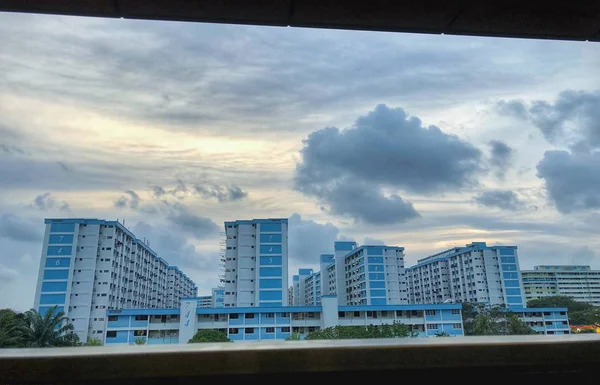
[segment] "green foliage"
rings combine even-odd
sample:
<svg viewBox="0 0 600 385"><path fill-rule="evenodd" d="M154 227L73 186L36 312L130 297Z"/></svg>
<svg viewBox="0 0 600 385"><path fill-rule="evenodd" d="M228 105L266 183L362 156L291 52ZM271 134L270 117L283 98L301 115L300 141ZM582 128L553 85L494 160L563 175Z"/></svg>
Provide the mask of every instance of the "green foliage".
<svg viewBox="0 0 600 385"><path fill-rule="evenodd" d="M12 344L8 346L27 347L47 347L70 346L79 346L80 342L78 336L73 331L73 326L62 311L57 311L57 306L54 306L46 312L43 316L33 308L21 315L15 314L11 322L5 319L0 323L2 326L2 331L10 336ZM5 311L3 317L9 317ZM11 325L7 329L5 325Z"/></svg>
<svg viewBox="0 0 600 385"><path fill-rule="evenodd" d="M411 332L408 326L396 322L393 324L386 324L377 326L373 325L369 325L365 327L361 326L337 326L331 327L310 333L305 339L310 340L344 339L359 339L382 338L394 338L413 337L417 334Z"/></svg>
<svg viewBox="0 0 600 385"><path fill-rule="evenodd" d="M447 337L451 336L447 333L445 332L442 332L438 333L434 336L439 337Z"/></svg>
<svg viewBox="0 0 600 385"><path fill-rule="evenodd" d="M299 333L295 332L293 333L284 340L288 341L292 341L301 340L301 337Z"/></svg>
<svg viewBox="0 0 600 385"><path fill-rule="evenodd" d="M535 334L535 331L522 321L514 314L509 311L503 306L493 306L491 307L480 304L465 303L463 306L463 325L465 335L518 335Z"/></svg>
<svg viewBox="0 0 600 385"><path fill-rule="evenodd" d="M528 301L528 307L566 307L568 310L569 319L571 325L592 325L600 322L600 308L594 306L588 303L575 301L573 298L566 296L552 296Z"/></svg>
<svg viewBox="0 0 600 385"><path fill-rule="evenodd" d="M102 346L102 342L100 339L96 338L91 338L93 339L89 339L84 345L85 346Z"/></svg>
<svg viewBox="0 0 600 385"><path fill-rule="evenodd" d="M0 312L0 348L14 347L18 347L20 342L19 334L16 329L16 326L19 319L18 313L17 313L10 309L2 309Z"/></svg>
<svg viewBox="0 0 600 385"><path fill-rule="evenodd" d="M511 335L522 335L537 334L534 330L525 323L518 318L515 314L509 314L506 319L506 334Z"/></svg>
<svg viewBox="0 0 600 385"><path fill-rule="evenodd" d="M139 337L135 339L134 344L137 345L142 345L146 344L146 339L142 337Z"/></svg>
<svg viewBox="0 0 600 385"><path fill-rule="evenodd" d="M226 334L220 331L212 329L206 329L202 330L199 330L187 343L200 343L221 342L231 342L231 341Z"/></svg>

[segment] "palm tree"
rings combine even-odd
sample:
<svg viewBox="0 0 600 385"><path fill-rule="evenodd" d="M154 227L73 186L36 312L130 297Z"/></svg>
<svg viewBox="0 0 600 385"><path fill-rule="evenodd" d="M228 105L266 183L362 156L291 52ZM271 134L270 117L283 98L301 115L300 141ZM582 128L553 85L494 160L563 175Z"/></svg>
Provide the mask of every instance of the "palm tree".
<svg viewBox="0 0 600 385"><path fill-rule="evenodd" d="M17 321L16 314L15 312L9 309L0 310L0 348L9 347L14 347L19 345L19 336L16 329L15 325Z"/></svg>
<svg viewBox="0 0 600 385"><path fill-rule="evenodd" d="M73 332L74 328L63 311L57 311L57 305L47 311L43 316L37 311L34 308L26 312L21 322L16 328L22 343L28 347L45 347L68 346L76 346L80 345L78 336Z"/></svg>

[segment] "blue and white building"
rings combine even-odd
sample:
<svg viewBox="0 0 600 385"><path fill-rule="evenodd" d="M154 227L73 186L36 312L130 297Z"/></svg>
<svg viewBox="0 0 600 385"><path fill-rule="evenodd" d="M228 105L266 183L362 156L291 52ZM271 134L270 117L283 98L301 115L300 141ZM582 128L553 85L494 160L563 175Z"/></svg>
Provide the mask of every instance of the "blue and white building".
<svg viewBox="0 0 600 385"><path fill-rule="evenodd" d="M143 241L139 239L119 222L94 219L72 218L70 219L45 219L46 225L34 304L34 308L43 314L55 304L71 321L80 339L85 342L89 338L104 339L107 309L179 308L181 298L197 295L197 287L184 273L161 258Z"/></svg>
<svg viewBox="0 0 600 385"><path fill-rule="evenodd" d="M252 220L239 220L225 223L226 244L225 257L224 290L224 307L275 307L288 305L288 219L254 219Z"/></svg>
<svg viewBox="0 0 600 385"><path fill-rule="evenodd" d="M517 246L487 246L485 242L473 242L465 247L456 247L419 260L417 264L407 269L409 293L409 302L415 304L457 302L473 302L491 305L506 305L510 308L514 307L518 308L526 306L523 283L519 266Z"/></svg>
<svg viewBox="0 0 600 385"><path fill-rule="evenodd" d="M412 305L382 305L338 306L335 296L324 296L320 306L212 308L198 308L196 299L184 300L181 309L157 309L111 310L107 312L106 337L104 341L106 345L134 343L136 339L141 338L149 344L168 344L187 343L198 330L213 329L221 331L234 341L258 341L283 340L295 332L305 337L308 333L332 326L359 326L392 324L398 322L408 326L416 337L433 337L441 333L445 333L451 336L464 336L461 310L462 304ZM566 308L514 308L515 314L540 334L570 334Z"/></svg>

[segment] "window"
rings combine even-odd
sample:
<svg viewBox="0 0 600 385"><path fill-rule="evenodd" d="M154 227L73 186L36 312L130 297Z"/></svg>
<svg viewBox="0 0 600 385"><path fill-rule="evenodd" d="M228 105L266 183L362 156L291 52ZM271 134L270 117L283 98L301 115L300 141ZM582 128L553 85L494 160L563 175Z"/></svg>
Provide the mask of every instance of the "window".
<svg viewBox="0 0 600 385"><path fill-rule="evenodd" d="M254 334L254 328L245 328L245 334Z"/></svg>
<svg viewBox="0 0 600 385"><path fill-rule="evenodd" d="M358 311L354 311L354 317L360 317L360 312Z"/></svg>
<svg viewBox="0 0 600 385"><path fill-rule="evenodd" d="M229 334L232 335L237 335L239 333L239 329L237 328L229 328Z"/></svg>
<svg viewBox="0 0 600 385"><path fill-rule="evenodd" d="M254 313L246 313L245 315L245 319L254 319Z"/></svg>
<svg viewBox="0 0 600 385"><path fill-rule="evenodd" d="M147 334L147 330L135 330L134 332L134 336L146 336Z"/></svg>
<svg viewBox="0 0 600 385"><path fill-rule="evenodd" d="M273 313L266 313L265 316L265 318L274 318L275 316L275 314Z"/></svg>
<svg viewBox="0 0 600 385"><path fill-rule="evenodd" d="M109 338L116 338L117 336L117 332L115 331L107 331L106 333L106 337Z"/></svg>
<svg viewBox="0 0 600 385"><path fill-rule="evenodd" d="M239 314L235 313L229 315L229 319L237 319L239 318Z"/></svg>
<svg viewBox="0 0 600 385"><path fill-rule="evenodd" d="M456 315L460 314L460 310L458 309L453 309L452 312L452 314Z"/></svg>
<svg viewBox="0 0 600 385"><path fill-rule="evenodd" d="M118 321L118 316L109 316L108 319L109 323L110 322Z"/></svg>
<svg viewBox="0 0 600 385"><path fill-rule="evenodd" d="M288 312L284 312L282 313L281 314L281 318L289 318L289 316L290 316Z"/></svg>
<svg viewBox="0 0 600 385"><path fill-rule="evenodd" d="M267 327L266 329L266 333L273 333L275 332L275 328L273 327Z"/></svg>
<svg viewBox="0 0 600 385"><path fill-rule="evenodd" d="M427 324L427 329L431 330L434 329L438 329L438 324Z"/></svg>
<svg viewBox="0 0 600 385"><path fill-rule="evenodd" d="M136 315L135 318L136 321L146 321L148 320L148 316L146 315Z"/></svg>
<svg viewBox="0 0 600 385"><path fill-rule="evenodd" d="M341 318L345 318L345 312L338 312L338 317Z"/></svg>
<svg viewBox="0 0 600 385"><path fill-rule="evenodd" d="M462 329L462 325L459 323L455 323L454 325L453 323L453 328L456 329Z"/></svg>
<svg viewBox="0 0 600 385"><path fill-rule="evenodd" d="M290 331L290 327L282 327L281 329L282 333L289 333Z"/></svg>
<svg viewBox="0 0 600 385"><path fill-rule="evenodd" d="M435 316L436 314L436 310L426 310L425 314L431 316Z"/></svg>

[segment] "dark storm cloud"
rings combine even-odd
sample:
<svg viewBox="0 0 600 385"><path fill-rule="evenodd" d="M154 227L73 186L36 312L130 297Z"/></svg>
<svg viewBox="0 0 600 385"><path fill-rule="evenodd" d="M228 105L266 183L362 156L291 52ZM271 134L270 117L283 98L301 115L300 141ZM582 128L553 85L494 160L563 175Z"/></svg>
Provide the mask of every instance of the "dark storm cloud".
<svg viewBox="0 0 600 385"><path fill-rule="evenodd" d="M513 191L507 190L497 190L495 191L487 191L482 193L478 196L474 197L474 201L478 204L487 207L494 208L498 208L504 210L508 210L515 211L524 208L524 204Z"/></svg>
<svg viewBox="0 0 600 385"><path fill-rule="evenodd" d="M336 226L329 222L324 224L318 223L312 220L306 220L301 218L300 214L294 213L289 219L289 250L288 254L290 259L302 264L319 264L319 254L324 254L333 253L333 246L339 235L339 230Z"/></svg>
<svg viewBox="0 0 600 385"><path fill-rule="evenodd" d="M37 196L30 205L30 207L40 210L45 211L55 209L66 212L70 211L70 207L68 203L64 201L58 201L54 198L50 192L46 192Z"/></svg>
<svg viewBox="0 0 600 385"><path fill-rule="evenodd" d="M600 151L585 153L571 153L564 151L546 151L543 158L537 165L537 176L544 180L546 189L550 198L554 203L559 211L563 213L596 209L600 209Z"/></svg>
<svg viewBox="0 0 600 385"><path fill-rule="evenodd" d="M131 190L125 191L125 195L121 196L116 202L115 200L115 207L122 208L128 207L136 211L139 207L140 200L139 195L135 192Z"/></svg>
<svg viewBox="0 0 600 385"><path fill-rule="evenodd" d="M164 207L167 211L166 220L177 226L181 230L197 239L206 239L218 235L219 227L209 218L204 217L191 213L189 209L184 205L180 203L169 203L165 201L164 203Z"/></svg>
<svg viewBox="0 0 600 385"><path fill-rule="evenodd" d="M43 232L43 228L34 222L12 214L4 214L0 216L0 237L8 238L8 239L25 242L34 242L42 240Z"/></svg>
<svg viewBox="0 0 600 385"><path fill-rule="evenodd" d="M528 120L538 127L547 141L559 147L567 147L574 151L586 151L600 147L600 90L592 91L578 91L568 90L560 93L553 103L541 100L534 101L529 104L516 100L498 103L499 111L524 120Z"/></svg>
<svg viewBox="0 0 600 385"><path fill-rule="evenodd" d="M411 203L405 201L398 195L384 195L383 188L387 186L418 194L434 194L446 191L455 191L477 184L475 178L481 171L481 151L456 136L444 133L436 126L423 126L419 118L409 116L402 108L389 108L384 105L378 105L375 110L357 119L351 128L343 130L334 127L324 128L311 133L303 143L301 162L296 165L295 188L308 195L317 196L334 214L346 214L358 220L376 224L398 223L418 216Z"/></svg>
<svg viewBox="0 0 600 385"><path fill-rule="evenodd" d="M490 163L491 167L495 170L495 174L497 178L503 179L508 168L510 166L514 151L511 147L506 144L505 142L497 140L493 140L488 143L490 150Z"/></svg>
<svg viewBox="0 0 600 385"><path fill-rule="evenodd" d="M220 202L234 201L243 199L247 197L248 193L242 190L239 186L235 185L223 186L207 183L203 183L201 184L194 184L193 187L196 193L200 195L205 198L216 198Z"/></svg>

